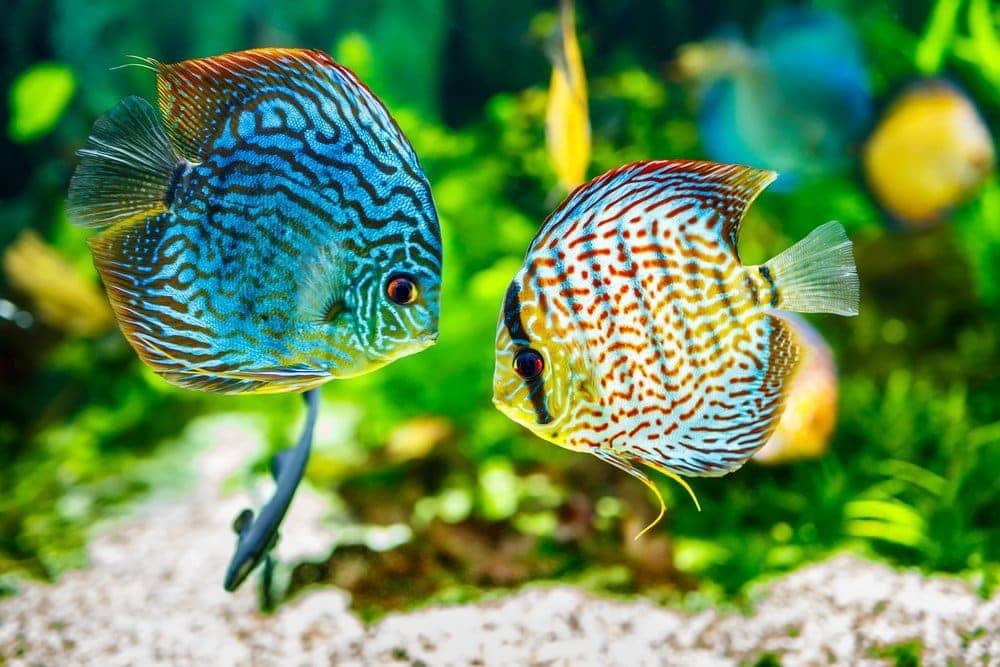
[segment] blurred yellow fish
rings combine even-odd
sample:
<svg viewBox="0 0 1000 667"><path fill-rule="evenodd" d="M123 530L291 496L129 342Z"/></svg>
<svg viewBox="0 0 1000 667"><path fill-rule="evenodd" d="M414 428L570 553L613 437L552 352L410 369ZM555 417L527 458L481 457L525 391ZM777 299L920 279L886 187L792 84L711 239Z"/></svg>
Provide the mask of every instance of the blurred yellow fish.
<svg viewBox="0 0 1000 667"><path fill-rule="evenodd" d="M35 314L45 323L74 335L96 336L115 327L115 321L109 306L99 288L82 277L59 253L32 230L27 229L4 251L3 266L6 277L12 287L28 295L32 300Z"/></svg>
<svg viewBox="0 0 1000 667"><path fill-rule="evenodd" d="M782 317L790 327L800 352L799 366L792 378L784 411L773 434L764 446L752 457L755 462L766 464L780 464L821 457L827 450L837 418L838 384L836 367L831 350L819 332L804 319L792 313L783 313Z"/></svg>
<svg viewBox="0 0 1000 667"><path fill-rule="evenodd" d="M995 167L995 152L990 132L971 101L955 86L944 80L929 80L911 87L890 107L866 144L863 157L865 173L872 192L882 207L902 226L912 228L924 228L941 220L954 208L971 198Z"/></svg>
<svg viewBox="0 0 1000 667"><path fill-rule="evenodd" d="M748 71L753 57L753 51L739 40L715 38L703 41L684 44L678 47L676 59L668 65L669 74L677 81L692 81L707 85L713 79L724 75L741 73ZM705 93L703 88L700 93Z"/></svg>
<svg viewBox="0 0 1000 667"><path fill-rule="evenodd" d="M561 0L559 23L555 42L549 54L553 64L546 114L546 139L548 151L561 187L570 190L581 184L585 179L591 153L591 140L586 79L582 58L575 30L575 20L572 0Z"/></svg>

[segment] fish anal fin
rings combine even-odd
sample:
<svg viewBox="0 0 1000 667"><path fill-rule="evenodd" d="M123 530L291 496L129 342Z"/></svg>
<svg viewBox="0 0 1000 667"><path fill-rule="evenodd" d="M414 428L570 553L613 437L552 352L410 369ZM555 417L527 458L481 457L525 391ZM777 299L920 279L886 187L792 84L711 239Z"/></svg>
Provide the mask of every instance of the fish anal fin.
<svg viewBox="0 0 1000 667"><path fill-rule="evenodd" d="M782 415L791 378L799 366L800 350L796 335L790 325L778 315L770 314L765 316L769 324L768 356L765 365L765 371L760 384L755 412L758 416L748 429L759 434L759 446L763 446L772 435Z"/></svg>
<svg viewBox="0 0 1000 667"><path fill-rule="evenodd" d="M294 391L305 391L321 385L331 379L329 372L320 368L297 367L265 369L235 369L213 360L207 360L197 364L186 362L182 368L161 372L163 378L172 383L186 388L215 393L230 394L270 394ZM160 358L168 358L168 354L159 349ZM178 363L182 361L174 357L171 361ZM153 343L146 341L147 346L154 347Z"/></svg>
<svg viewBox="0 0 1000 667"><path fill-rule="evenodd" d="M796 370L800 356L800 350L796 339L796 335L788 322L778 315L770 314L767 317L771 326L771 330L769 338L769 357L765 377L765 385L769 383L782 382Z"/></svg>
<svg viewBox="0 0 1000 667"><path fill-rule="evenodd" d="M763 314L753 328L762 332L756 342L760 344L760 353L743 351L743 364L753 368L749 377L740 377L735 382L731 376L724 384L727 388L724 401L729 404L725 415L718 413L706 421L704 413L696 430L714 432L715 443L707 453L707 457L700 460L695 475L710 477L726 475L742 467L772 436L782 416L792 379L800 365L800 347L798 336L787 321L777 314Z"/></svg>
<svg viewBox="0 0 1000 667"><path fill-rule="evenodd" d="M168 209L177 177L188 165L178 154L169 140L155 109L140 97L127 97L96 121L86 146L78 152L80 160L69 186L67 213L70 221L78 226L100 228L158 215Z"/></svg>
<svg viewBox="0 0 1000 667"><path fill-rule="evenodd" d="M185 157L201 159L208 143L214 136L230 111L241 102L254 96L263 88L276 85L286 85L296 78L324 75L333 67L339 68L328 54L318 50L298 49L264 48L237 52L213 57L188 60L173 64L157 63L157 89L160 110L171 138Z"/></svg>
<svg viewBox="0 0 1000 667"><path fill-rule="evenodd" d="M174 298L169 286L173 284L171 261L161 249L164 234L176 222L173 214L166 212L154 216L120 223L88 239L95 266L101 277L121 330L139 357L155 371L162 375L201 361L210 353L212 332L188 315L188 306Z"/></svg>

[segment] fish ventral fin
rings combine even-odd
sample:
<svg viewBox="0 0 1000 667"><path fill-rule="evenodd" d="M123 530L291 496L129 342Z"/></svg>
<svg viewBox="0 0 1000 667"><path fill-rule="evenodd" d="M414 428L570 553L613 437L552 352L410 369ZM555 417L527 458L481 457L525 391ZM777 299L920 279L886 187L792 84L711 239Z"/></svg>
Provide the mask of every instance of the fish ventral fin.
<svg viewBox="0 0 1000 667"><path fill-rule="evenodd" d="M659 523L665 514L666 506L661 493L658 488L645 472L615 453L604 449L597 449L593 451L598 458L623 471L642 482L657 498L659 506L658 515L633 538L637 540ZM656 464L644 461L648 465L668 476L682 486L692 498L698 511L701 511L700 504L693 490L685 480L674 472Z"/></svg>
<svg viewBox="0 0 1000 667"><path fill-rule="evenodd" d="M777 303L773 306L785 310L799 312L828 313L849 316L857 315L859 307L859 281L851 243L843 227L838 222L829 222L813 230L810 234L757 269L776 287Z"/></svg>
<svg viewBox="0 0 1000 667"><path fill-rule="evenodd" d="M184 156L201 161L209 143L232 110L245 101L258 95L264 89L277 86L288 88L291 82L313 77L328 79L332 68L342 70L329 55L319 50L264 48L184 61L174 64L156 63L159 108L171 138Z"/></svg>
<svg viewBox="0 0 1000 667"><path fill-rule="evenodd" d="M70 182L66 213L73 224L84 227L99 228L155 216L169 210L176 189L190 164L181 158L171 143L155 110L146 100L134 96L126 98L96 121L86 146L78 152L80 161Z"/></svg>

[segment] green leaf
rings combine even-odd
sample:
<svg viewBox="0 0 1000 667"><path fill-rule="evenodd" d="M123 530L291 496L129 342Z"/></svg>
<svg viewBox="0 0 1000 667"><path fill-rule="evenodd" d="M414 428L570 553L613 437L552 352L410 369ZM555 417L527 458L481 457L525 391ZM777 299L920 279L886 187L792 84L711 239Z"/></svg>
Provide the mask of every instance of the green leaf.
<svg viewBox="0 0 1000 667"><path fill-rule="evenodd" d="M54 62L35 63L16 78L9 92L10 118L8 133L12 141L19 143L34 141L46 135L60 119L75 90L76 82L73 72L65 65Z"/></svg>
<svg viewBox="0 0 1000 667"><path fill-rule="evenodd" d="M918 70L925 75L934 75L940 70L946 52L955 36L958 14L964 0L938 0L935 4L925 35L918 44L915 55L915 63Z"/></svg>
<svg viewBox="0 0 1000 667"><path fill-rule="evenodd" d="M371 45L368 40L363 34L356 32L349 32L341 37L335 46L333 51L337 62L350 69L362 80L368 80L373 76L374 62Z"/></svg>
<svg viewBox="0 0 1000 667"><path fill-rule="evenodd" d="M990 0L972 0L969 9L968 18L970 35L978 57L978 62L985 76L995 85L1000 85L1000 35L990 9Z"/></svg>

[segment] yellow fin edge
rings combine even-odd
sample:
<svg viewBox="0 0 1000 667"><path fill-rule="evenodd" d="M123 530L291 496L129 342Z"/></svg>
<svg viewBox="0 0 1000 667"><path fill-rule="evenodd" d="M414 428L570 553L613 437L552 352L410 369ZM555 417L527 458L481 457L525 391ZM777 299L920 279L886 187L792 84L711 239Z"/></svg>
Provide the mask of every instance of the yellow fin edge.
<svg viewBox="0 0 1000 667"><path fill-rule="evenodd" d="M642 529L633 540L637 540L658 524L662 519L665 513L665 503L661 494L653 481L644 475L639 478L655 495L659 503L659 512L656 518ZM681 487L685 489L693 501L698 511L701 512L701 507L696 495L689 483L676 473L661 467L650 465L655 469L678 483Z"/></svg>

